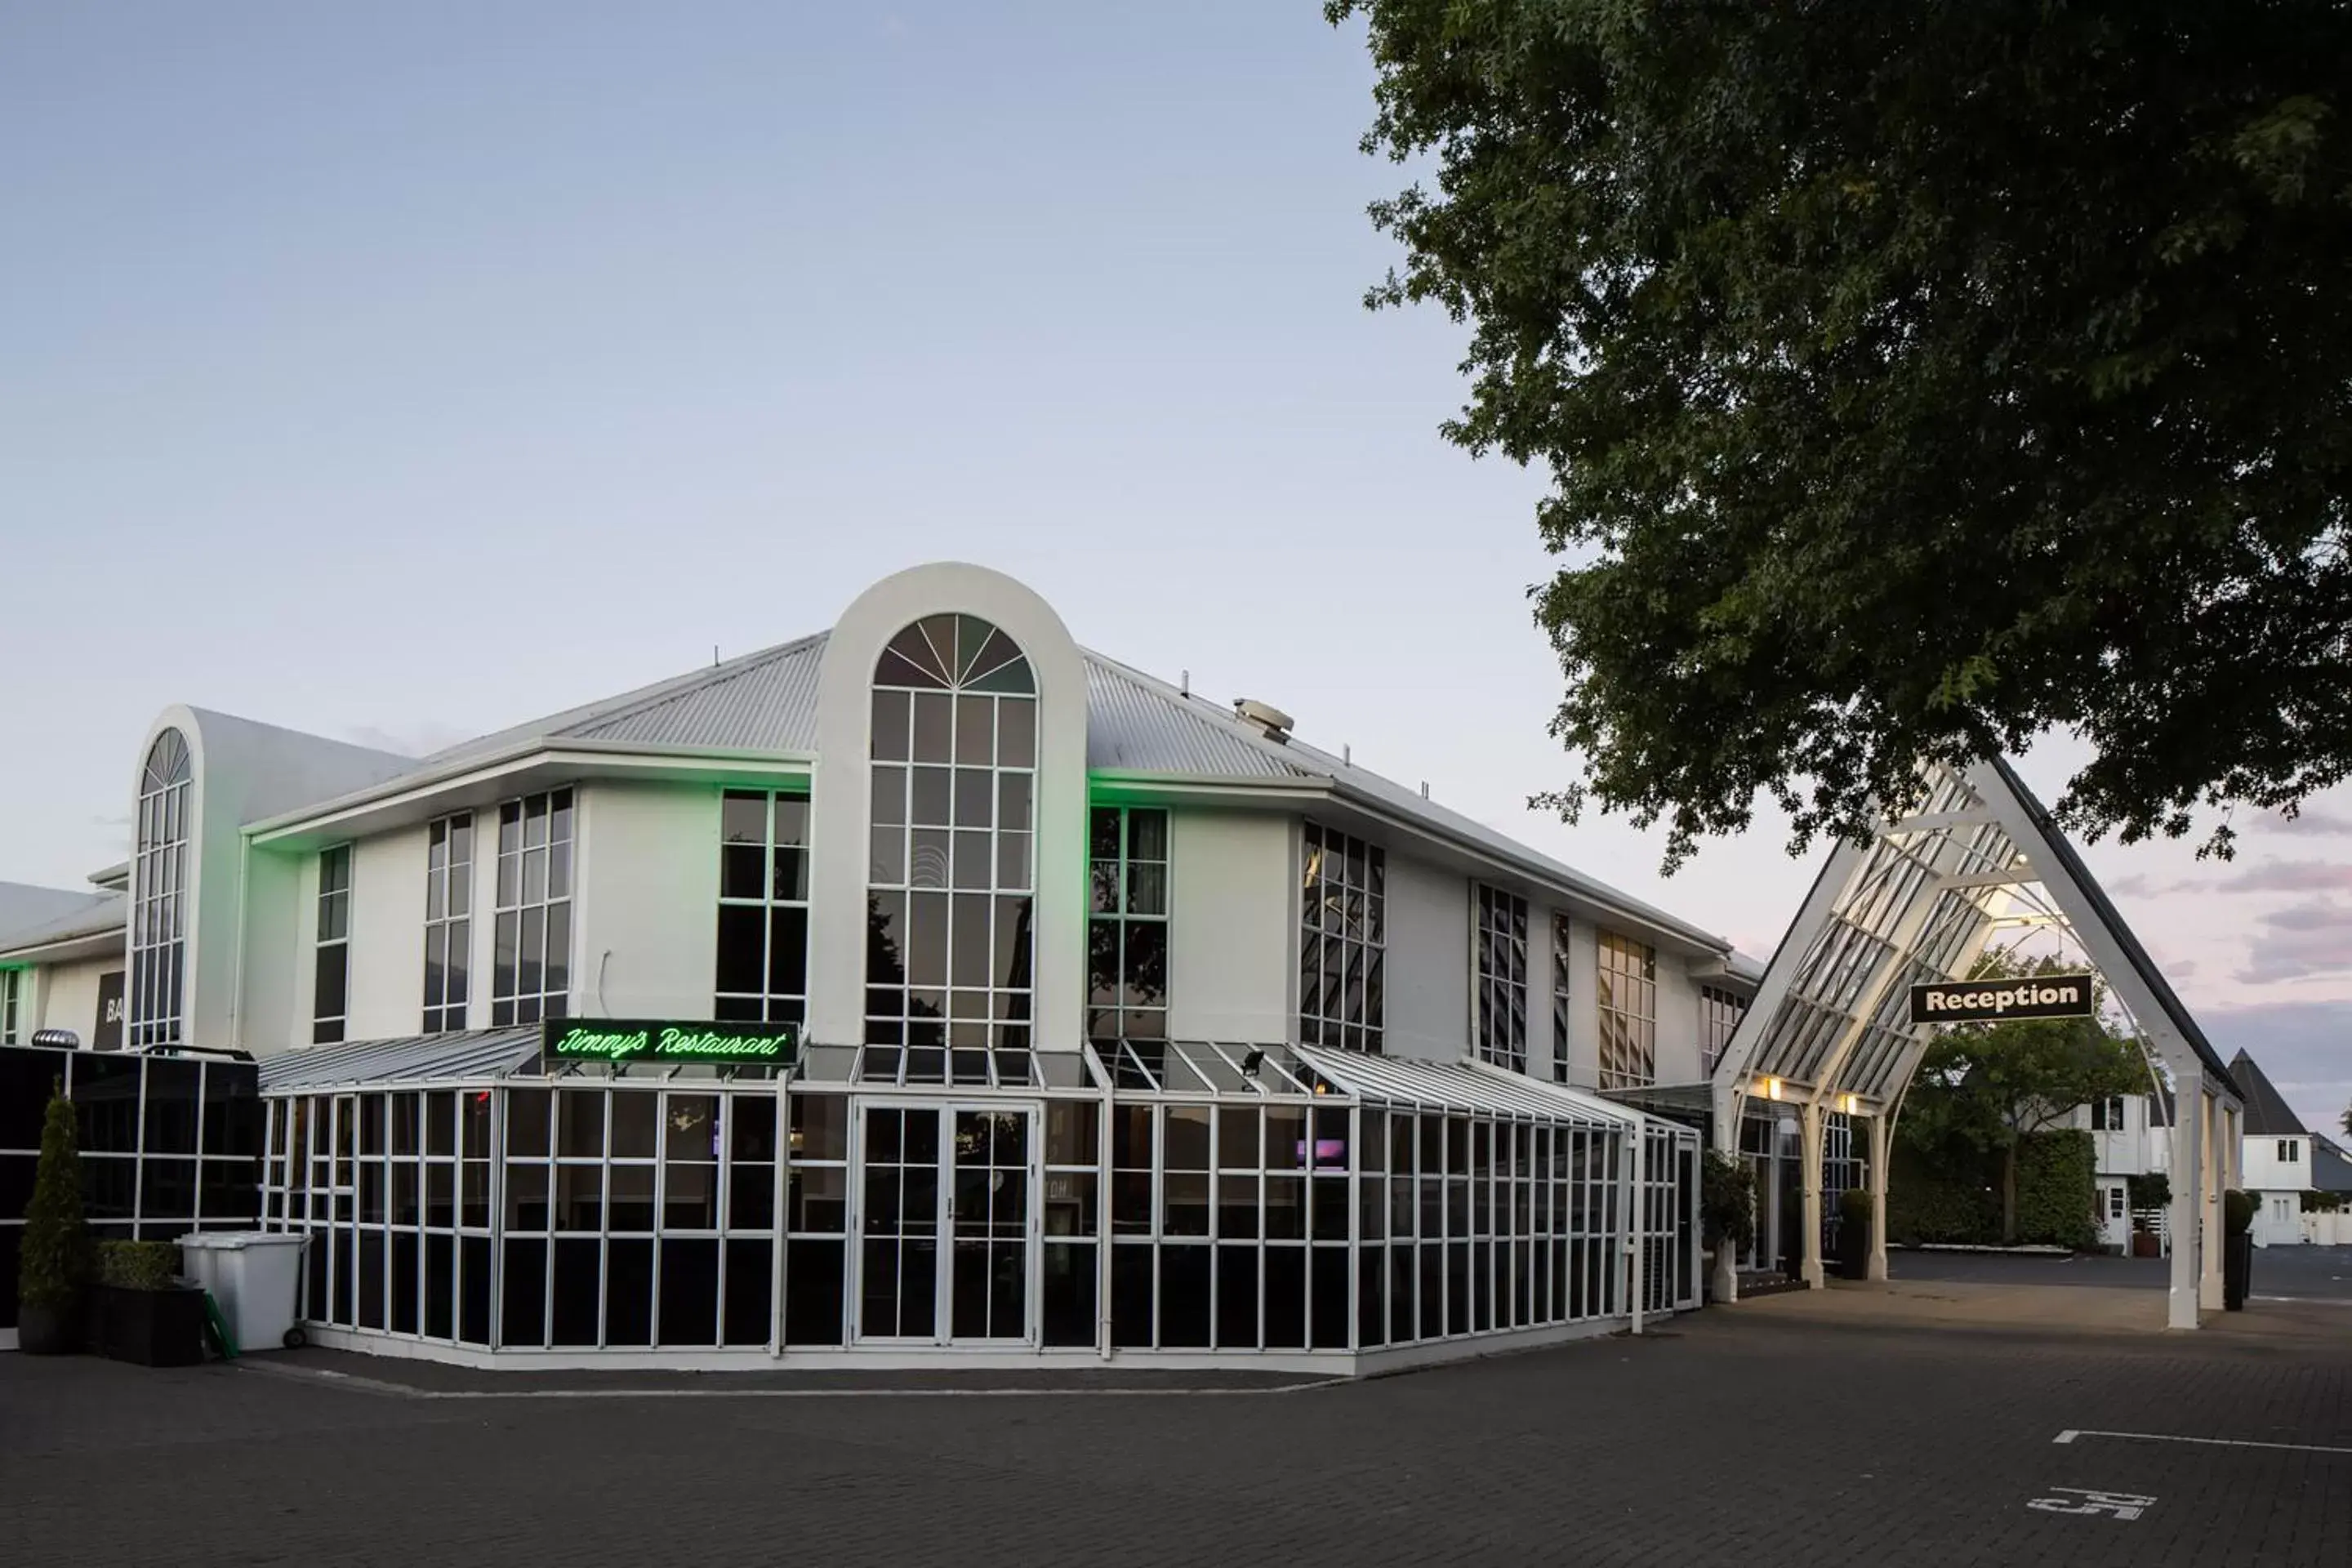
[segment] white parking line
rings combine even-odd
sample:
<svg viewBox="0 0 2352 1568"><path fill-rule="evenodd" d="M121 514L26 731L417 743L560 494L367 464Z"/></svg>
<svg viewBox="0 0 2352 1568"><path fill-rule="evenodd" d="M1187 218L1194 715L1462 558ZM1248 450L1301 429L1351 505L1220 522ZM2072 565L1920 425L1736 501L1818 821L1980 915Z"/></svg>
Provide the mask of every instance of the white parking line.
<svg viewBox="0 0 2352 1568"><path fill-rule="evenodd" d="M2067 1429L2060 1432L2053 1440L2054 1444L2066 1445L2084 1437L2095 1437L2259 1449L2270 1449L2331 1454L2352 1455L2352 1447L2302 1444L2089 1429Z"/></svg>

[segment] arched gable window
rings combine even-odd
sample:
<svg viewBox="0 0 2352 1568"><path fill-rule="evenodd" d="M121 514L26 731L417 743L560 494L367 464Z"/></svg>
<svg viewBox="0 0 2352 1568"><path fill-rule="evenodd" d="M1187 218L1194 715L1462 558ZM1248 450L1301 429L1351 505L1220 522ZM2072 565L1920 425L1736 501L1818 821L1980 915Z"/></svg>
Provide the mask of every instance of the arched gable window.
<svg viewBox="0 0 2352 1568"><path fill-rule="evenodd" d="M145 763L138 805L133 868L128 1042L134 1049L184 1042L184 952L187 922L186 846L190 831L191 755L184 738L177 729L166 729L155 739Z"/></svg>
<svg viewBox="0 0 2352 1568"><path fill-rule="evenodd" d="M944 1061L937 1048L1026 1047L1030 1043L1033 984L1032 904L1038 707L1034 672L1022 648L1001 629L974 616L941 613L909 624L892 639L877 660L872 689L871 824L866 1041L910 1047L904 1072L909 1081L943 1081Z"/></svg>

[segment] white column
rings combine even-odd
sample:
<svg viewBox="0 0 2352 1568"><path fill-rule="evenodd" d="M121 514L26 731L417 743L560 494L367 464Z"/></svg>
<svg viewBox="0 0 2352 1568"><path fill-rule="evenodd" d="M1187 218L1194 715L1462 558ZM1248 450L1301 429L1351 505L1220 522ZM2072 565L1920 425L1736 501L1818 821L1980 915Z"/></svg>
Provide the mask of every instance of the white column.
<svg viewBox="0 0 2352 1568"><path fill-rule="evenodd" d="M2220 1310L2223 1305L2222 1256L2225 1247L2221 1193L2228 1176L2218 1133L2221 1111L2220 1097L2200 1092L2197 1132L2202 1142L2201 1159L2203 1226L2200 1236L2200 1307L2206 1310Z"/></svg>
<svg viewBox="0 0 2352 1568"><path fill-rule="evenodd" d="M2172 1144L2171 1201L2168 1217L2172 1247L2167 1312L2167 1327L2179 1331L2199 1328L2199 1278L2204 1174L2201 1163L2202 1141L2200 1132L2202 1079L2191 1071L2178 1077Z"/></svg>
<svg viewBox="0 0 2352 1568"><path fill-rule="evenodd" d="M1822 1252L1824 1132L1824 1113L1817 1101L1805 1104L1801 1123L1801 1167L1799 1175L1801 1185L1803 1234L1801 1237L1801 1279L1807 1289L1825 1289L1825 1272Z"/></svg>
<svg viewBox="0 0 2352 1568"><path fill-rule="evenodd" d="M1630 1332L1639 1335L1643 1331L1645 1290L1643 1242L1646 1204L1645 1175L1646 1142L1642 1127L1637 1126L1629 1132L1626 1168L1630 1173L1628 1220L1625 1231L1628 1263Z"/></svg>
<svg viewBox="0 0 2352 1568"><path fill-rule="evenodd" d="M1885 1281L1889 1277L1887 1255L1886 1214L1888 1176L1891 1145L1891 1120L1886 1111L1869 1118L1872 1233L1866 1276L1872 1281Z"/></svg>

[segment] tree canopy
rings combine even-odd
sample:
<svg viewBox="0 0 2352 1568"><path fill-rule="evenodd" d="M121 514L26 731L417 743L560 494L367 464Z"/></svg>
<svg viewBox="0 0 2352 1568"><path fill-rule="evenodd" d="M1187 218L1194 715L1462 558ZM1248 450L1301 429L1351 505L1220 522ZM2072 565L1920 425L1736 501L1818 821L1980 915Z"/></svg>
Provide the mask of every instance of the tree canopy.
<svg viewBox="0 0 2352 1568"><path fill-rule="evenodd" d="M1367 148L1428 170L1423 181L1372 210L1406 258L1369 302L1433 301L1470 326L1468 403L1447 438L1549 470L1538 527L1566 563L1534 596L1568 680L1552 731L1587 763L1586 780L1545 798L1572 816L1588 802L1668 826L1670 868L1705 835L1745 829L1761 795L1791 813L1798 849L1821 832L1860 833L1875 807L1909 802L1922 759L1960 763L2069 728L2095 749L2058 808L2090 835L2182 835L2213 807L2285 809L2352 773L2352 7L2338 0L1797 0L1711 6L1655 0L1330 0L1326 16L1365 22L1378 78ZM2205 847L2228 854L2226 818Z"/></svg>

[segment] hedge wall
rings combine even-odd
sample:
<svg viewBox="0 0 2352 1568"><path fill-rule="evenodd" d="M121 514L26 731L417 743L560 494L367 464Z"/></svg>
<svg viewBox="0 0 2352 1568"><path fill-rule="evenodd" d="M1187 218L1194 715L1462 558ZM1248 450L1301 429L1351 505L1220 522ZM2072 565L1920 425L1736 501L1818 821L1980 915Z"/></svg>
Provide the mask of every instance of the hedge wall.
<svg viewBox="0 0 2352 1568"><path fill-rule="evenodd" d="M1958 1143L1927 1152L1897 1144L1888 1187L1888 1238L1895 1244L1942 1243L2000 1246L2000 1156ZM2018 1148L2017 1242L2088 1249L2097 1246L2095 1151L2090 1133L2077 1130L2059 1130L2026 1135Z"/></svg>
<svg viewBox="0 0 2352 1568"><path fill-rule="evenodd" d="M2068 1129L2034 1133L2021 1140L2018 1152L2017 1239L2022 1243L2055 1244L2083 1251L2098 1246L2095 1147L2089 1131Z"/></svg>

